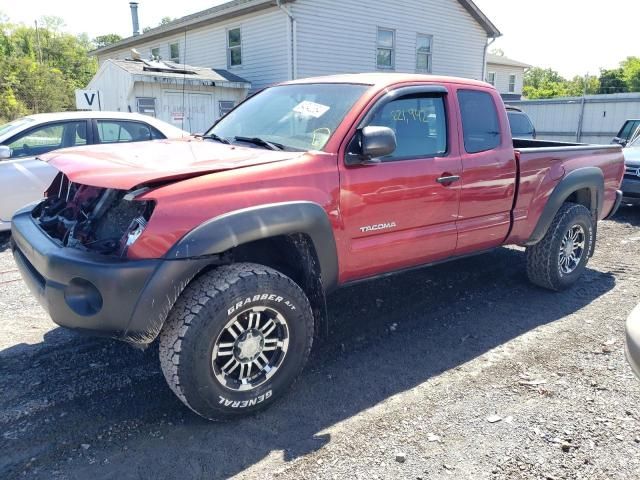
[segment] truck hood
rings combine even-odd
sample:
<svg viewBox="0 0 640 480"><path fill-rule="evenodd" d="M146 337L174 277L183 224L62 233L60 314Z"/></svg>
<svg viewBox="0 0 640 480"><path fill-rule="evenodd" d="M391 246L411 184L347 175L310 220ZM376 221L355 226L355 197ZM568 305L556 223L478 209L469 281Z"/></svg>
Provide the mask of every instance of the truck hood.
<svg viewBox="0 0 640 480"><path fill-rule="evenodd" d="M273 151L259 148L250 148L190 138L185 140L158 140L147 142L86 146L59 150L39 157L44 161L61 171L74 183L99 187L127 190L137 186L187 178L220 171L287 160L303 156L304 152Z"/></svg>
<svg viewBox="0 0 640 480"><path fill-rule="evenodd" d="M625 165L633 167L640 167L640 146L635 147L625 148L623 150L625 161Z"/></svg>

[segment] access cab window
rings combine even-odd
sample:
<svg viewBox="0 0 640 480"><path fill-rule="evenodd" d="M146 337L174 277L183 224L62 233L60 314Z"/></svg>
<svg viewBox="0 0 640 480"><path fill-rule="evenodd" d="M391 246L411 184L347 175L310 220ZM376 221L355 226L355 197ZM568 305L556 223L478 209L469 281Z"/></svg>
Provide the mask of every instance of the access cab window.
<svg viewBox="0 0 640 480"><path fill-rule="evenodd" d="M401 97L385 104L375 112L368 125L388 127L395 132L397 145L396 149L392 154L379 159L384 162L442 156L447 153L447 123L443 96L430 94L419 94Z"/></svg>
<svg viewBox="0 0 640 480"><path fill-rule="evenodd" d="M467 153L476 153L493 149L499 146L501 142L501 133L498 114L492 95L486 92L471 90L458 90L458 97L462 120L464 143L465 149Z"/></svg>
<svg viewBox="0 0 640 480"><path fill-rule="evenodd" d="M126 121L110 120L98 120L97 123L98 138L100 143L119 143L145 141L165 138L159 131L152 127L143 123Z"/></svg>
<svg viewBox="0 0 640 480"><path fill-rule="evenodd" d="M61 148L83 145L87 144L86 127L86 120L79 121L51 123L36 127L9 140L6 144L11 150L11 158L20 158L40 155Z"/></svg>

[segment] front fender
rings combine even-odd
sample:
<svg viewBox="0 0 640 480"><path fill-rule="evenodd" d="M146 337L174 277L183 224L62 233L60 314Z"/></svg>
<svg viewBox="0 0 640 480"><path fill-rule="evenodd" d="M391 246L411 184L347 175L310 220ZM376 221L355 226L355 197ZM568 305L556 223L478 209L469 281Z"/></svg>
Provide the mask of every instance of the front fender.
<svg viewBox="0 0 640 480"><path fill-rule="evenodd" d="M237 246L261 239L283 235L301 233L308 235L312 240L320 264L322 285L325 291L330 293L338 284L338 265L336 245L332 227L326 212L319 204L305 201L270 204L238 210L214 218L203 223L186 234L166 255L167 259L172 260L199 257L223 253Z"/></svg>

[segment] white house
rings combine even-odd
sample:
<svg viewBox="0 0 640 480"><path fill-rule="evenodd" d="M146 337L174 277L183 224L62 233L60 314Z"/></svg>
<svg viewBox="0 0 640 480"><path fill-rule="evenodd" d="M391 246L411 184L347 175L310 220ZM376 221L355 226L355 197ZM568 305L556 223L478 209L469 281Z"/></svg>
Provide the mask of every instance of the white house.
<svg viewBox="0 0 640 480"><path fill-rule="evenodd" d="M122 111L134 111L156 117L192 133L204 132L217 119L246 97L251 85L244 79L225 70L197 67L165 61L158 62L131 59L108 59L102 62L98 71L87 86L89 90L99 92L100 106L101 110Z"/></svg>
<svg viewBox="0 0 640 480"><path fill-rule="evenodd" d="M328 74L378 71L419 72L483 79L488 39L499 36L500 32L471 0L378 0L374 2L363 0L233 0L218 6L190 15L94 51L101 65L108 59L124 59L130 56L130 49L134 48L142 54L142 58L156 58L228 71L250 81L253 91L278 81Z"/></svg>
<svg viewBox="0 0 640 480"><path fill-rule="evenodd" d="M531 67L531 65L511 59L502 55L490 54L487 54L486 81L496 87L504 100L520 100L522 96L525 71Z"/></svg>

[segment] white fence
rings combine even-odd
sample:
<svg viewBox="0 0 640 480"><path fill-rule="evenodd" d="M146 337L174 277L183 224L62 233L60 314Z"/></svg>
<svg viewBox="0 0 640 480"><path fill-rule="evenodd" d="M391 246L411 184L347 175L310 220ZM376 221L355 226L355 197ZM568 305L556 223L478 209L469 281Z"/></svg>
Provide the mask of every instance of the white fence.
<svg viewBox="0 0 640 480"><path fill-rule="evenodd" d="M583 97L572 97L536 100L509 101L508 104L521 108L528 114L533 122L538 134L538 138L551 140L603 144L609 144L627 119L640 119L640 93L620 93L622 94L590 95Z"/></svg>

